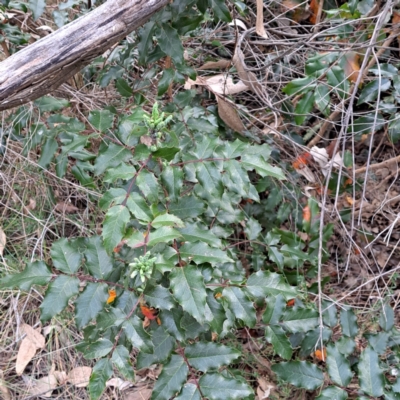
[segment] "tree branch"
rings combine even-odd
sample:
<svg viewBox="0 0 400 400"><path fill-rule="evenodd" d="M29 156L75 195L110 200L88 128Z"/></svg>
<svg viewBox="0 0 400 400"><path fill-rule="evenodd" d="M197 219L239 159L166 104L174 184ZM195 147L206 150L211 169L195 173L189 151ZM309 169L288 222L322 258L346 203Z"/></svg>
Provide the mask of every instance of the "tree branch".
<svg viewBox="0 0 400 400"><path fill-rule="evenodd" d="M34 100L54 90L98 56L102 54L109 48L120 41L131 32L146 22L154 13L167 4L170 0L108 0L96 9L18 52L0 63L0 111L21 105Z"/></svg>

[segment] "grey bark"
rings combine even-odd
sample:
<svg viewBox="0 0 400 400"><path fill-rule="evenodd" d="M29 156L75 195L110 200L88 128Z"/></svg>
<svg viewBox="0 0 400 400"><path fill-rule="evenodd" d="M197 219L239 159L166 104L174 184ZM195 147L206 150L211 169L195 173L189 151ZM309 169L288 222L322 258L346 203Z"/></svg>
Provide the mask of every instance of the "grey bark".
<svg viewBox="0 0 400 400"><path fill-rule="evenodd" d="M54 90L98 56L102 54L113 45L121 40L128 34L145 23L151 15L167 4L170 0L108 0L96 9L25 48L0 63L0 111L21 105L38 98Z"/></svg>

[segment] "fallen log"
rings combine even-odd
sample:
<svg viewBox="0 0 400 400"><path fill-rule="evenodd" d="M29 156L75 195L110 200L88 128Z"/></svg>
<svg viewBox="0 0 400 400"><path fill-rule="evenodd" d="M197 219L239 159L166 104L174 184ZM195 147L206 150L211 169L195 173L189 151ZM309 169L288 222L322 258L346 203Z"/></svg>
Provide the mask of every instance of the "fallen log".
<svg viewBox="0 0 400 400"><path fill-rule="evenodd" d="M44 37L13 55L0 63L0 111L12 108L34 100L53 91L97 57L147 21L154 13L167 4L170 0L108 0L96 9L62 27L53 33Z"/></svg>

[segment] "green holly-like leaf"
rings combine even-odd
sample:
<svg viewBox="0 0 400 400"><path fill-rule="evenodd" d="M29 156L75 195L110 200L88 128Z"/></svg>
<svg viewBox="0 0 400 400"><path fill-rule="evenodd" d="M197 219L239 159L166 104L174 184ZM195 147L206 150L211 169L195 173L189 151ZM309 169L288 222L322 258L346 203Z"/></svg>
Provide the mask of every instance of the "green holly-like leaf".
<svg viewBox="0 0 400 400"><path fill-rule="evenodd" d="M285 362L276 364L272 366L272 370L278 375L279 379L290 383L297 387L302 388L309 390L314 390L321 386L324 382L324 378L323 374L319 368L315 365L305 361L292 361L290 362Z"/></svg>
<svg viewBox="0 0 400 400"><path fill-rule="evenodd" d="M171 294L168 289L160 285L155 286L150 288L148 284L144 293L145 297L146 303L153 307L164 310L170 310L174 307L176 307L176 304Z"/></svg>
<svg viewBox="0 0 400 400"><path fill-rule="evenodd" d="M125 346L120 345L115 348L112 356L111 361L117 368L124 378L132 382L135 382L135 374L132 365L130 361L130 356L129 352Z"/></svg>
<svg viewBox="0 0 400 400"><path fill-rule="evenodd" d="M337 93L340 98L346 98L348 94L349 90L349 82L346 78L343 68L339 66L334 66L327 70L326 74L328 83L332 86L334 91Z"/></svg>
<svg viewBox="0 0 400 400"><path fill-rule="evenodd" d="M65 273L72 274L77 272L81 264L82 256L77 248L66 238L63 238L53 243L51 250L51 255L55 268Z"/></svg>
<svg viewBox="0 0 400 400"><path fill-rule="evenodd" d="M115 246L120 242L123 237L125 233L125 227L130 218L130 214L127 208L121 205L117 205L110 208L107 213L103 225L103 230L102 235L104 242L104 246L108 253L112 253Z"/></svg>
<svg viewBox="0 0 400 400"><path fill-rule="evenodd" d="M94 164L94 171L95 175L99 175L105 172L107 169L115 167L126 161L132 157L130 151L123 147L113 143L108 144L100 146L99 154Z"/></svg>
<svg viewBox="0 0 400 400"><path fill-rule="evenodd" d="M148 200L151 204L152 203L156 202L158 198L158 193L159 185L157 180L153 173L148 171L144 169L140 173L137 178L136 183L139 188L143 194Z"/></svg>
<svg viewBox="0 0 400 400"><path fill-rule="evenodd" d="M342 309L340 313L340 321L343 335L354 338L357 334L358 333L357 318L354 313L352 309Z"/></svg>
<svg viewBox="0 0 400 400"><path fill-rule="evenodd" d="M47 290L43 301L40 306L41 314L41 320L46 321L50 319L59 313L66 308L68 304L68 300L73 296L79 293L79 282L80 282L78 278L61 275L54 280L49 286Z"/></svg>
<svg viewBox="0 0 400 400"><path fill-rule="evenodd" d="M33 17L35 21L43 14L46 6L46 4L45 0L29 0L28 5L29 9L32 11Z"/></svg>
<svg viewBox="0 0 400 400"><path fill-rule="evenodd" d="M185 226L185 225L182 220L174 215L170 214L160 214L162 215L158 215L152 222L151 224L155 229L159 228L163 226L177 226L175 227L181 228Z"/></svg>
<svg viewBox="0 0 400 400"><path fill-rule="evenodd" d="M253 274L248 278L247 285L246 287L251 294L256 297L263 297L271 295L273 296L282 295L286 300L296 297L298 293L296 288L289 285L285 280L282 275L267 271L262 271L260 270Z"/></svg>
<svg viewBox="0 0 400 400"><path fill-rule="evenodd" d="M154 246L159 243L167 243L171 241L172 240L182 238L182 236L179 231L169 226L164 226L157 229L149 234L148 245L149 246Z"/></svg>
<svg viewBox="0 0 400 400"><path fill-rule="evenodd" d="M153 217L149 207L144 199L137 193L132 193L128 198L127 202L127 206L131 213L141 222L147 225L147 223L152 221Z"/></svg>
<svg viewBox="0 0 400 400"><path fill-rule="evenodd" d="M51 96L44 96L34 101L34 103L39 109L42 112L56 111L70 106L70 103L65 99L58 99ZM29 4L34 3L32 2L39 3L44 3L44 1L42 0L30 0Z"/></svg>
<svg viewBox="0 0 400 400"><path fill-rule="evenodd" d="M94 110L89 113L89 115L88 119L91 125L96 129L101 132L104 132L111 128L114 117L112 113L108 110Z"/></svg>
<svg viewBox="0 0 400 400"><path fill-rule="evenodd" d="M210 369L219 369L223 365L229 365L242 354L240 352L229 347L211 342L203 343L205 342L199 342L192 345L187 346L185 350L185 356L191 366L202 372L206 372Z"/></svg>
<svg viewBox="0 0 400 400"><path fill-rule="evenodd" d="M302 125L306 118L308 117L314 106L314 102L315 98L314 93L313 91L310 91L303 95L303 96L298 102L296 105L295 110L295 122L298 126Z"/></svg>
<svg viewBox="0 0 400 400"><path fill-rule="evenodd" d="M210 232L206 226L198 223L191 224L187 223L185 227L179 230L182 235L186 241L191 242L199 242L197 241L203 242L213 247L217 247L221 246L221 240L211 232Z"/></svg>
<svg viewBox="0 0 400 400"><path fill-rule="evenodd" d="M132 96L133 92L132 88L129 85L125 79L121 78L117 78L115 84L116 87L119 93L124 97L128 97Z"/></svg>
<svg viewBox="0 0 400 400"><path fill-rule="evenodd" d="M348 396L346 391L340 388L334 386L330 386L330 387L325 388L317 398L316 396L316 400L334 400L332 399L339 400L345 400L349 397Z"/></svg>
<svg viewBox="0 0 400 400"><path fill-rule="evenodd" d="M159 326L157 329L152 332L152 346L151 350L155 349L153 353L151 353L144 351L140 351L137 357L137 361L136 366L139 369L144 368L156 363L162 363L166 361L170 356L172 352L175 347L176 343L175 339L167 333L163 326Z"/></svg>
<svg viewBox="0 0 400 400"><path fill-rule="evenodd" d="M284 93L289 95L296 94L306 93L307 92L315 87L315 80L313 77L309 76L304 78L295 79L288 83L282 90Z"/></svg>
<svg viewBox="0 0 400 400"><path fill-rule="evenodd" d="M388 304L384 304L383 308L381 312L379 320L379 324L383 330L387 332L391 330L393 328L394 324L394 312L392 307Z"/></svg>
<svg viewBox="0 0 400 400"><path fill-rule="evenodd" d="M105 250L100 236L93 236L86 239L87 246L84 252L84 256L86 260L85 266L93 277L100 279L106 279L113 270L112 260Z"/></svg>
<svg viewBox="0 0 400 400"><path fill-rule="evenodd" d="M203 277L200 271L194 265L188 265L188 266L181 268L176 267L171 271L170 278L172 292L177 300L184 310L194 317L199 323L203 323L205 320L205 315L206 293Z"/></svg>
<svg viewBox="0 0 400 400"><path fill-rule="evenodd" d="M96 341L92 343L89 344L84 351L84 357L89 360L90 359L100 358L105 356L110 353L113 347L113 343L109 340L105 338L101 338Z"/></svg>
<svg viewBox="0 0 400 400"><path fill-rule="evenodd" d="M26 267L22 272L15 274L6 276L0 280L0 289L11 288L17 287L24 291L28 291L34 284L41 285L45 285L52 279L52 274L48 266L44 262L40 261L37 261L32 263L28 263Z"/></svg>
<svg viewBox="0 0 400 400"><path fill-rule="evenodd" d="M133 166L123 163L118 166L114 168L107 169L106 173L104 177L104 182L113 182L117 180L117 179L128 180L132 178L136 175L136 170Z"/></svg>
<svg viewBox="0 0 400 400"><path fill-rule="evenodd" d="M179 200L180 193L183 183L183 170L169 166L167 166L163 171L161 175L161 179L162 183L167 191L169 197L172 202Z"/></svg>
<svg viewBox="0 0 400 400"><path fill-rule="evenodd" d="M153 351L153 347L150 341L150 337L148 333L143 329L143 325L141 320L135 315L134 316L125 321L122 326L125 332L127 338L135 348L151 353Z"/></svg>
<svg viewBox="0 0 400 400"><path fill-rule="evenodd" d="M225 287L222 293L223 298L228 301L229 308L232 313L239 319L243 321L247 326L251 328L255 326L256 322L256 315L254 306L252 301L249 300L242 289L237 287Z"/></svg>
<svg viewBox="0 0 400 400"><path fill-rule="evenodd" d="M89 391L91 400L96 400L100 398L106 387L106 383L111 377L113 373L112 363L109 359L103 358L96 363L93 369L89 382Z"/></svg>
<svg viewBox="0 0 400 400"><path fill-rule="evenodd" d="M340 353L337 347L333 344L329 344L327 347L327 358L326 363L329 375L332 381L338 385L343 387L347 387L353 375L350 368L350 364L346 358Z"/></svg>
<svg viewBox="0 0 400 400"><path fill-rule="evenodd" d="M176 398L175 396L175 400L202 400L202 398L200 394L196 385L192 383L186 383L183 387L181 392Z"/></svg>
<svg viewBox="0 0 400 400"><path fill-rule="evenodd" d="M252 154L244 154L241 158L241 162L246 170L254 170L263 177L269 176L278 179L282 180L286 179L284 173L279 167L275 167L266 162L261 156Z"/></svg>
<svg viewBox="0 0 400 400"><path fill-rule="evenodd" d="M274 351L282 358L287 360L291 359L293 352L288 338L283 330L280 326L276 325L271 325L266 327L266 331L265 332L266 336L266 340L273 345Z"/></svg>
<svg viewBox="0 0 400 400"><path fill-rule="evenodd" d="M88 282L83 292L80 294L75 303L75 311L76 315L75 319L78 328L81 328L87 325L91 320L95 318L104 307L106 303L108 297L107 290L108 286L106 284L94 283Z"/></svg>
<svg viewBox="0 0 400 400"><path fill-rule="evenodd" d="M283 325L289 330L294 333L299 332L306 332L311 330L315 328L318 324L318 312L314 310L310 309L290 309L285 312L282 319Z"/></svg>
<svg viewBox="0 0 400 400"><path fill-rule="evenodd" d="M226 400L228 399L233 400L237 399L246 398L252 394L253 392L250 386L243 382L232 378L227 378L217 373L207 373L200 378L199 383L202 395L210 400Z"/></svg>
<svg viewBox="0 0 400 400"><path fill-rule="evenodd" d="M376 99L380 91L383 92L389 89L391 85L391 81L386 78L378 79L374 80L363 87L358 100L357 105L365 103L372 102Z"/></svg>
<svg viewBox="0 0 400 400"><path fill-rule="evenodd" d="M379 365L379 358L377 353L368 345L365 350L361 353L360 358L358 365L358 377L360 381L360 387L362 391L369 395L373 397L379 397L383 395L384 385L384 379L383 372Z"/></svg>
<svg viewBox="0 0 400 400"><path fill-rule="evenodd" d="M197 243L185 243L180 249L180 254L183 259L187 260L191 260L197 264L208 263L215 265L234 261L223 251L218 249L209 247L206 243L202 242Z"/></svg>
<svg viewBox="0 0 400 400"><path fill-rule="evenodd" d="M161 32L158 38L159 45L161 49L165 54L170 56L176 65L182 64L183 60L183 48L182 43L176 30L167 24L162 24Z"/></svg>
<svg viewBox="0 0 400 400"><path fill-rule="evenodd" d="M164 365L161 373L158 378L153 390L151 400L168 400L176 395L181 389L183 385L186 381L188 372L189 370L187 365L182 357L177 355L172 355L170 361Z"/></svg>
<svg viewBox="0 0 400 400"><path fill-rule="evenodd" d="M282 295L279 295L275 297L271 296L267 298L267 306L263 315L263 320L265 324L278 324L279 321L286 307L286 302Z"/></svg>
<svg viewBox="0 0 400 400"><path fill-rule="evenodd" d="M211 0L211 8L215 14L215 15L219 21L220 20L226 22L230 22L231 20L231 16L229 10L226 5L224 0Z"/></svg>
<svg viewBox="0 0 400 400"><path fill-rule="evenodd" d="M331 101L330 94L330 90L328 86L324 84L318 84L315 90L314 95L314 99L316 107L326 116L329 116L330 110L329 106Z"/></svg>
<svg viewBox="0 0 400 400"><path fill-rule="evenodd" d="M187 196L178 198L176 202L172 202L169 206L169 212L177 216L183 220L190 218L194 218L199 216L203 212L205 207L204 203L195 196Z"/></svg>

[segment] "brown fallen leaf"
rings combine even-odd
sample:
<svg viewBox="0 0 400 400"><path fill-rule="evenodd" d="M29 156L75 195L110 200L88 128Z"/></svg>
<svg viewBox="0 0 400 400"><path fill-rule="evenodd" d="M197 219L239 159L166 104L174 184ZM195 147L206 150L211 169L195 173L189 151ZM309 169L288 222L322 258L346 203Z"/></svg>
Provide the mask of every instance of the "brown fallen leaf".
<svg viewBox="0 0 400 400"><path fill-rule="evenodd" d="M205 70L222 69L229 68L231 64L231 61L229 60L220 59L222 60L214 61L216 62L212 61L207 62L198 68L198 70Z"/></svg>
<svg viewBox="0 0 400 400"><path fill-rule="evenodd" d="M82 367L77 367L73 369L68 373L67 377L67 381L77 387L84 387L88 386L89 382L89 379L92 372L92 368L84 366Z"/></svg>
<svg viewBox="0 0 400 400"><path fill-rule="evenodd" d="M79 209L79 208L69 203L66 203L61 201L57 203L54 209L55 211L63 213L74 213L80 210Z"/></svg>
<svg viewBox="0 0 400 400"><path fill-rule="evenodd" d="M256 25L256 33L260 36L264 38L268 38L268 36L265 30L264 25L263 6L263 0L257 0L257 6Z"/></svg>
<svg viewBox="0 0 400 400"><path fill-rule="evenodd" d="M149 400L152 394L152 389L151 389L144 387L138 390L134 391L128 391L124 397L124 400Z"/></svg>
<svg viewBox="0 0 400 400"><path fill-rule="evenodd" d="M218 96L217 98L218 108L218 112L220 117L226 124L228 126L235 131L240 133L244 133L245 128L235 108L225 100Z"/></svg>
<svg viewBox="0 0 400 400"><path fill-rule="evenodd" d="M22 333L27 335L26 338L27 338L35 345L36 349L40 349L45 347L45 337L29 325L25 323L21 325L21 331Z"/></svg>
<svg viewBox="0 0 400 400"><path fill-rule="evenodd" d="M6 245L6 236L2 228L0 226L0 256L2 256L4 251L4 249Z"/></svg>
<svg viewBox="0 0 400 400"><path fill-rule="evenodd" d="M238 47L232 60L235 67L241 80L246 85L253 90L256 94L260 94L263 92L263 88L256 76L253 72L247 70L244 61L244 56L242 51Z"/></svg>
<svg viewBox="0 0 400 400"><path fill-rule="evenodd" d="M68 381L68 377L66 372L64 371L54 371L53 374L56 378L59 385L63 385Z"/></svg>
<svg viewBox="0 0 400 400"><path fill-rule="evenodd" d="M29 204L23 207L23 212L25 215L30 214L28 213L36 208L36 202L33 198L29 199Z"/></svg>
<svg viewBox="0 0 400 400"><path fill-rule="evenodd" d="M17 375L21 375L28 364L33 358L35 356L37 348L30 338L26 337L21 341L21 344L17 354L16 367L15 367Z"/></svg>
<svg viewBox="0 0 400 400"><path fill-rule="evenodd" d="M31 395L40 395L40 397L44 397L47 398L51 397L53 390L57 387L58 383L56 378L53 374L49 374L48 376L40 378L40 379L32 381L30 386L28 390Z"/></svg>
<svg viewBox="0 0 400 400"><path fill-rule="evenodd" d="M250 90L250 89L246 84L241 81L234 83L232 77L228 75L228 76L220 74L206 77L197 77L195 81L188 79L185 84L185 89L191 89L195 85L205 86L209 90L214 93L218 94L231 95L239 93Z"/></svg>
<svg viewBox="0 0 400 400"><path fill-rule="evenodd" d="M124 380L118 377L114 377L106 382L106 387L110 387L109 386L118 388L121 391L125 390L130 387L133 386L132 382L128 381L124 381Z"/></svg>
<svg viewBox="0 0 400 400"><path fill-rule="evenodd" d="M346 78L351 82L354 83L357 81L360 71L360 55L353 51L349 51L344 54L343 63L344 61L343 66ZM361 79L360 84L363 83Z"/></svg>
<svg viewBox="0 0 400 400"><path fill-rule="evenodd" d="M4 400L12 400L11 392L10 392L7 384L5 380L4 382L4 375L2 370L0 370L0 398L2 398Z"/></svg>

